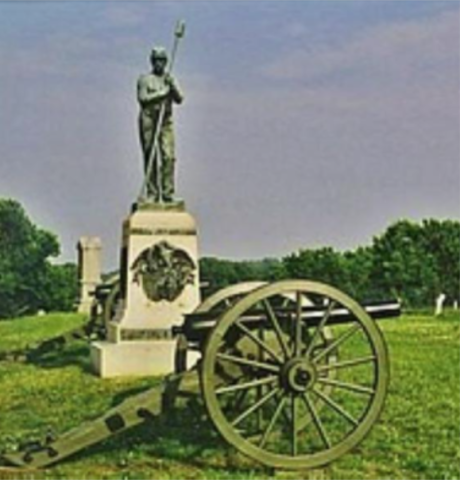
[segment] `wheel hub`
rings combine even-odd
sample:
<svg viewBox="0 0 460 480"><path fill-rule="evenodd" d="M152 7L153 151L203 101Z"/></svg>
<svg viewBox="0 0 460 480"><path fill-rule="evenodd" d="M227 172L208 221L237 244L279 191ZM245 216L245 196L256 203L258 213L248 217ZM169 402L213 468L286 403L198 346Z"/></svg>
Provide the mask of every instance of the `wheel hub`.
<svg viewBox="0 0 460 480"><path fill-rule="evenodd" d="M285 389L292 392L303 393L310 389L316 381L317 377L316 369L311 362L303 358L294 358L287 362L281 372L281 382Z"/></svg>

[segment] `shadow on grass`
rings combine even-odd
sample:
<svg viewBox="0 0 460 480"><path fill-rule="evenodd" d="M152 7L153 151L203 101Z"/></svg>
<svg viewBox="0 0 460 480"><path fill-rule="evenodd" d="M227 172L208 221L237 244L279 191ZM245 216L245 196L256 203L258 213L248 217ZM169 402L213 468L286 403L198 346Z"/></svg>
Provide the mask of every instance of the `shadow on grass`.
<svg viewBox="0 0 460 480"><path fill-rule="evenodd" d="M252 463L247 467L235 457L235 450L227 445L220 437L207 417L201 399L197 397L178 402L182 405L172 409L158 417L147 421L143 424L121 433L98 444L84 449L62 462L69 464L80 461L86 462L94 456L102 456L110 462L147 462L154 466L163 462L184 463L197 468L228 469L229 465L242 472L260 468ZM91 373L89 350L89 345L83 341L75 341L58 350L52 351L30 359L30 362L39 368L50 369L57 369L70 366L78 366L84 373ZM145 391L155 386L151 384L134 387L118 393L113 397L112 407L116 407L129 398ZM158 388L162 382L162 379L158 379Z"/></svg>
<svg viewBox="0 0 460 480"><path fill-rule="evenodd" d="M94 456L102 457L122 468L127 468L144 463L148 464L152 468L158 467L163 468L165 463L179 464L200 469L225 470L232 468L233 472L247 473L257 471L266 471L267 469L251 461L247 461L237 454L235 449L227 445L219 436L205 414L205 410L199 399L192 399L188 405L171 411L132 429L121 433L98 444L83 450L63 462L69 463L81 461L88 461Z"/></svg>
<svg viewBox="0 0 460 480"><path fill-rule="evenodd" d="M27 359L30 363L40 368L50 369L61 368L71 366L79 366L84 373L92 373L90 357L90 348L89 344L83 341L75 341L62 348L38 355L32 355Z"/></svg>

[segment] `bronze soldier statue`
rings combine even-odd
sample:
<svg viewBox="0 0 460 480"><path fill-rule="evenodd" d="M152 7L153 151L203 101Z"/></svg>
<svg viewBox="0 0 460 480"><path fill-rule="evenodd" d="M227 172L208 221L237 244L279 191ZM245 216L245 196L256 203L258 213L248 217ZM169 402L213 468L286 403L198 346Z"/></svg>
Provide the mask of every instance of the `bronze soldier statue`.
<svg viewBox="0 0 460 480"><path fill-rule="evenodd" d="M162 47L154 47L151 53L150 59L152 67L151 73L140 76L137 87L137 97L140 105L139 124L140 138L143 152L145 179L144 200L169 203L174 202L175 184L174 178L175 162L175 152L173 122L173 103L180 104L184 97L176 81L166 68L168 63L168 56L166 50Z"/></svg>

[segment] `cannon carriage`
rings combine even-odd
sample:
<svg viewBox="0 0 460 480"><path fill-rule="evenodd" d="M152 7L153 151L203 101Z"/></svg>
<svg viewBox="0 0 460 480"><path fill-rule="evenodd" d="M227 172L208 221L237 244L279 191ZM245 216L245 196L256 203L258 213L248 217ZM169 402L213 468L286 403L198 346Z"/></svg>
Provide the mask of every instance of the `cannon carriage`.
<svg viewBox="0 0 460 480"><path fill-rule="evenodd" d="M342 292L326 284L302 280L284 280L276 283L248 282L221 290L208 298L172 332L177 337L176 372L166 378L161 385L129 398L105 414L55 438L49 437L43 442L32 442L13 453L0 456L0 463L26 467L42 467L56 462L122 431L168 413L179 396L199 396L213 425L226 442L247 456L269 467L293 469L318 467L333 461L360 443L378 419L383 407L389 380L389 362L386 344L375 320L399 316L401 306L396 302L360 305Z"/></svg>

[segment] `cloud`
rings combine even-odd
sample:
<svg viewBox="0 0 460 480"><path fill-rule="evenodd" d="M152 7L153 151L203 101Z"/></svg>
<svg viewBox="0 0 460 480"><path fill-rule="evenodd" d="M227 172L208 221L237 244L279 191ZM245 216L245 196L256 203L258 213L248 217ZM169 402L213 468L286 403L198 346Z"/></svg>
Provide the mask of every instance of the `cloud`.
<svg viewBox="0 0 460 480"><path fill-rule="evenodd" d="M318 47L314 49L303 48L262 68L261 72L269 79L286 80L301 80L305 82L316 80L326 81L341 75L344 81L352 73L361 75L363 82L358 83L361 89L365 80L385 84L390 81L414 80L414 74L420 73L420 69L434 69L438 64L449 65L452 69L458 68L458 57L452 56L451 45L459 45L459 25L458 12L448 11L432 17L416 20L407 20L370 27L360 32L351 40L341 46Z"/></svg>

